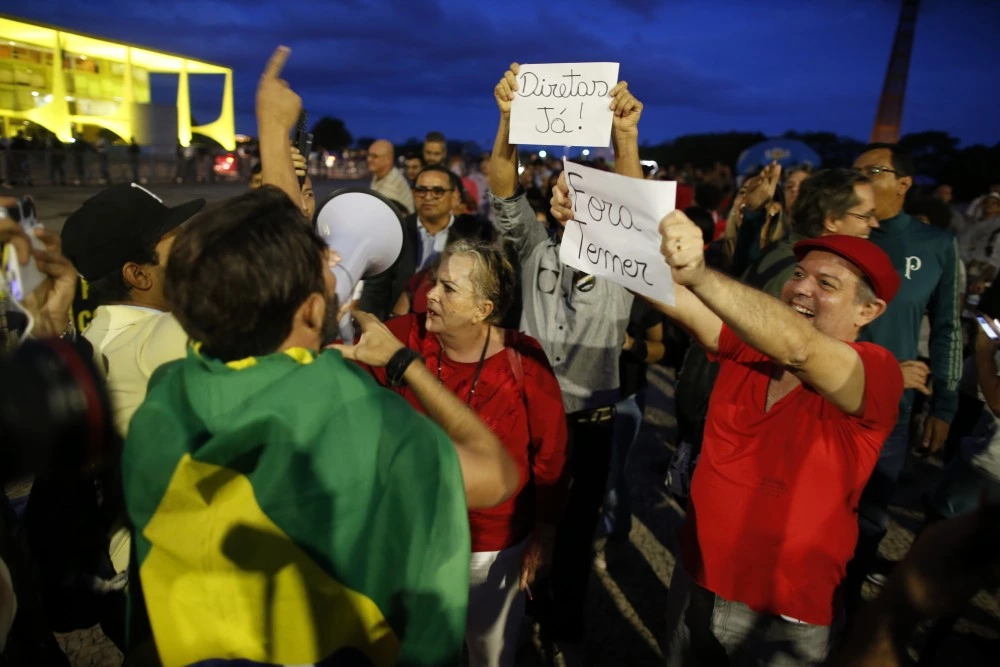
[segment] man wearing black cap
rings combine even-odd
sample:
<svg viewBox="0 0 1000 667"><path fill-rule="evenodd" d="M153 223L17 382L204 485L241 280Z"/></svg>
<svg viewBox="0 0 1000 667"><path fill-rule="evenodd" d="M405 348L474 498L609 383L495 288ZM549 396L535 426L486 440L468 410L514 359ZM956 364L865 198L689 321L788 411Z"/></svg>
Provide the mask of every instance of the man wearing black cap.
<svg viewBox="0 0 1000 667"><path fill-rule="evenodd" d="M125 436L132 415L144 398L149 377L159 365L184 356L188 336L169 312L163 293L167 257L179 226L202 208L205 202L201 198L170 209L162 200L141 186L132 183L113 186L92 197L67 219L61 234L64 252L88 283L91 296L98 306L93 321L83 335L93 345L96 364L105 371L118 431Z"/></svg>
<svg viewBox="0 0 1000 667"><path fill-rule="evenodd" d="M684 327L721 365L708 413L702 453L692 481L689 510L682 530L681 549L669 591L667 666L735 663L743 659L762 664L819 664L826 659L843 612L836 596L858 536L856 513L860 495L878 459L881 445L895 424L904 381L898 364L889 350L871 343L856 343L860 331L883 313L901 283L887 254L865 239L836 235L802 241L793 248L798 263L778 300L705 267L702 232L682 212L674 211L661 223L662 251L676 283L676 307L658 306Z"/></svg>

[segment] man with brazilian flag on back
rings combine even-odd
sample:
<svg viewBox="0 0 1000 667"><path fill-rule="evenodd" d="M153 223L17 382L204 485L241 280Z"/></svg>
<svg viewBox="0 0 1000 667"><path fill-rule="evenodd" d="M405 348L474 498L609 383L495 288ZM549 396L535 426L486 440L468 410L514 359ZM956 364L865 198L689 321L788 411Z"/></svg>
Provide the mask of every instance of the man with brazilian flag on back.
<svg viewBox="0 0 1000 667"><path fill-rule="evenodd" d="M338 324L332 254L303 215L286 139L299 114L300 99L278 77L289 51L280 47L270 60L257 90L257 112L265 184L272 185L209 208L190 222L176 238L166 273L166 296L185 331L196 342L186 358L160 367L152 376L146 398L132 420L122 461L126 504L134 529L133 612L143 611L163 665L438 665L456 663L464 633L470 548L466 509L499 504L518 487L518 471L489 429L453 395L374 316L358 313L363 335L354 347L318 352ZM391 379L410 385L431 419L416 413L397 395L382 388L343 354L370 365L385 366Z"/></svg>

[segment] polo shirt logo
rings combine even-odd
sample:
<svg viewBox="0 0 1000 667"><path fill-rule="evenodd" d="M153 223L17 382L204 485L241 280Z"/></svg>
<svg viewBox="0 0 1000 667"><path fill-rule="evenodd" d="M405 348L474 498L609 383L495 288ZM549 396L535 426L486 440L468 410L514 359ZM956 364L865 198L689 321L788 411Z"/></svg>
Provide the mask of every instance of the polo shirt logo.
<svg viewBox="0 0 1000 667"><path fill-rule="evenodd" d="M906 258L906 263L905 278L910 279L910 275L911 271L917 271L921 269L922 265L922 261L919 257L915 256L910 256Z"/></svg>

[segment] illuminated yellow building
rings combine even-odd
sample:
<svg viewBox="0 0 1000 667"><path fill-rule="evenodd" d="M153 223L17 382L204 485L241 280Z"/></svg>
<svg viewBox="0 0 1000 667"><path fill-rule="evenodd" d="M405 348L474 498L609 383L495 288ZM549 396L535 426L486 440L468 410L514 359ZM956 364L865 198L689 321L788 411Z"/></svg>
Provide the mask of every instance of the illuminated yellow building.
<svg viewBox="0 0 1000 667"><path fill-rule="evenodd" d="M150 74L177 74L179 78L176 108L177 140L184 146L189 145L193 131L212 138L228 150L235 149L232 72L229 68L119 42L114 42L0 14L0 116L5 136L11 136L15 121L30 121L48 129L65 142L73 140L73 128L86 125L106 128L125 140L136 136L141 143L152 141L149 137L156 122L152 120L154 108L150 103ZM225 75L220 114L214 122L192 128L188 80L191 74Z"/></svg>

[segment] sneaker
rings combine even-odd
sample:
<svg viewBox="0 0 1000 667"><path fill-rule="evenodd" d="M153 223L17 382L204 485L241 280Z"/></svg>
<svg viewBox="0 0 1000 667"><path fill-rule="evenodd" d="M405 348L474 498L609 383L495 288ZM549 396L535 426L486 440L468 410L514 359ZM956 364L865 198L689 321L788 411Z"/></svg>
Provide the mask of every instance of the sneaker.
<svg viewBox="0 0 1000 667"><path fill-rule="evenodd" d="M888 580L888 576L884 574L877 572L873 572L866 575L866 580L872 584L879 587L884 587Z"/></svg>
<svg viewBox="0 0 1000 667"><path fill-rule="evenodd" d="M884 587L887 582L890 575L898 563L894 561L890 561L879 558L873 570L866 575L866 580L877 587Z"/></svg>

